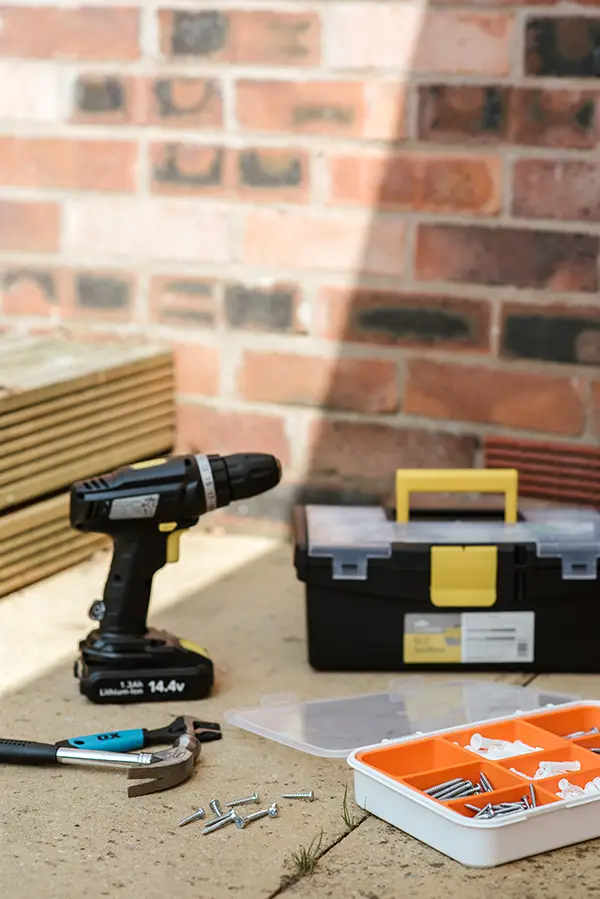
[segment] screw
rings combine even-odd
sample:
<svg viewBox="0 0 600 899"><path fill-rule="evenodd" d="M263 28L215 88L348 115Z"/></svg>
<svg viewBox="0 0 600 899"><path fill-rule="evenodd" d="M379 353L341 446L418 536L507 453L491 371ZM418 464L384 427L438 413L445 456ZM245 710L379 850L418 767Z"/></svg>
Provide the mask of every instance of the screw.
<svg viewBox="0 0 600 899"><path fill-rule="evenodd" d="M252 796L234 800L226 803L226 804L230 809L235 807L252 803L259 803L260 801L258 793L255 792Z"/></svg>
<svg viewBox="0 0 600 899"><path fill-rule="evenodd" d="M202 834L208 834L234 821L238 816L233 808L229 813L208 823L202 830Z"/></svg>
<svg viewBox="0 0 600 899"><path fill-rule="evenodd" d="M530 784L529 788L531 800L531 807L536 809L537 805L535 790L533 784Z"/></svg>
<svg viewBox="0 0 600 899"><path fill-rule="evenodd" d="M455 779L445 782L429 788L424 791L426 794L431 795L438 792L443 792L448 789L464 783L464 780L461 778L455 778Z"/></svg>
<svg viewBox="0 0 600 899"><path fill-rule="evenodd" d="M494 789L490 782L486 776L482 771L480 777L480 781L483 788L485 792L493 792Z"/></svg>
<svg viewBox="0 0 600 899"><path fill-rule="evenodd" d="M291 793L281 794L281 797L287 799L306 799L309 801L313 801L315 797L314 798L314 793L311 789L311 791L303 792Z"/></svg>
<svg viewBox="0 0 600 899"><path fill-rule="evenodd" d="M278 807L276 803L273 803L268 809L259 811L248 816L244 820L244 826L248 823L262 818L267 816L272 817L278 817Z"/></svg>
<svg viewBox="0 0 600 899"><path fill-rule="evenodd" d="M210 807L216 817L220 817L224 815L218 799L211 799L209 805Z"/></svg>
<svg viewBox="0 0 600 899"><path fill-rule="evenodd" d="M205 812L203 808L198 808L195 812L181 821L178 826L181 827L200 819L205 817Z"/></svg>

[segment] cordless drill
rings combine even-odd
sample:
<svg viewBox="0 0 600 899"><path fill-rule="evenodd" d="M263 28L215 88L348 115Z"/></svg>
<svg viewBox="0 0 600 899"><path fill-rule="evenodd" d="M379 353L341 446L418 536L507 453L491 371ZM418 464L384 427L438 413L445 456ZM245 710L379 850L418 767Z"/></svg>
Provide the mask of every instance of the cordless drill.
<svg viewBox="0 0 600 899"><path fill-rule="evenodd" d="M271 454L247 453L224 456L186 454L139 463L72 485L70 499L70 523L76 530L106 534L113 539L114 551L102 599L91 604L90 617L100 623L79 645L80 654L74 672L79 681L81 693L97 704L200 699L210 694L214 681L213 663L204 649L169 633L147 628L147 616L154 574L168 563L178 561L180 534L198 522L201 515L239 500L259 495L276 486L281 478L281 464Z"/></svg>

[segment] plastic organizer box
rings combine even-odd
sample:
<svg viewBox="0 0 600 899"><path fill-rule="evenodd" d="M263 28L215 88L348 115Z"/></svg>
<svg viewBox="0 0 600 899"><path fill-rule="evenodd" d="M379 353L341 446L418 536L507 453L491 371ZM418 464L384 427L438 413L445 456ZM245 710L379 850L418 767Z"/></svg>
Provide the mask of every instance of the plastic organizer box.
<svg viewBox="0 0 600 899"><path fill-rule="evenodd" d="M568 736L600 727L600 702L578 701L541 711L517 713L513 716L471 722L467 727L449 728L356 749L347 758L354 771L355 799L359 806L461 863L472 867L490 867L591 839L600 837L600 792L563 799L559 797L559 782L564 779L582 788L600 774L600 756L590 750L600 746L600 735ZM488 739L525 743L542 751L524 752L506 758L489 759L467 748L475 734ZM493 790L478 795L446 800L433 798L424 791L459 778L478 783L483 773ZM530 795L530 783L534 787L536 806L496 817L477 817L474 808L483 809L487 804L514 803ZM567 762L579 762L580 770L533 779L541 762Z"/></svg>

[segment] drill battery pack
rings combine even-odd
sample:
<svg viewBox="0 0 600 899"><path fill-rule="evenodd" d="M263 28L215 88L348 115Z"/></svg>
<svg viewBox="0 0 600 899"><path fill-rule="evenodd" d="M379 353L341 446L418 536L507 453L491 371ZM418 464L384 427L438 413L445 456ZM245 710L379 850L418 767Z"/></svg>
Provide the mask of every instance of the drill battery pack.
<svg viewBox="0 0 600 899"><path fill-rule="evenodd" d="M308 651L311 667L323 671L492 671L600 673L600 658L596 635L600 621L598 562L600 555L600 513L594 509L540 508L518 509L518 472L514 470L420 470L396 471L396 507L307 505L294 508L295 563L298 579L305 584ZM488 493L505 495L505 509L418 508L409 513L411 493Z"/></svg>
<svg viewBox="0 0 600 899"><path fill-rule="evenodd" d="M79 644L80 656L75 663L74 672L79 681L80 692L94 703L109 704L199 700L208 697L214 684L214 672L213 663L206 650L186 640L181 640L165 632L149 631L146 636L134 642L129 638L126 642L104 637L99 631L93 631Z"/></svg>

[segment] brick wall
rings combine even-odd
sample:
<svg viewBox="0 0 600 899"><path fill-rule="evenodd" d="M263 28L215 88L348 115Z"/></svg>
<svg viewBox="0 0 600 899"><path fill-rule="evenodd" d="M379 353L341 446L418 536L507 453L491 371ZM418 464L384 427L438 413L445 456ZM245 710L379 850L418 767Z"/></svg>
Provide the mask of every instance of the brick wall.
<svg viewBox="0 0 600 899"><path fill-rule="evenodd" d="M346 491L387 489L398 465L457 466L479 464L482 435L492 432L594 445L600 435L600 324L598 258L600 228L599 93L600 0L565 5L548 0L390 0L266 0L154 2L40 5L23 0L0 7L0 256L3 328L36 331L61 328L68 334L171 340L177 352L181 447L211 450L270 449L284 460L290 480Z"/></svg>

